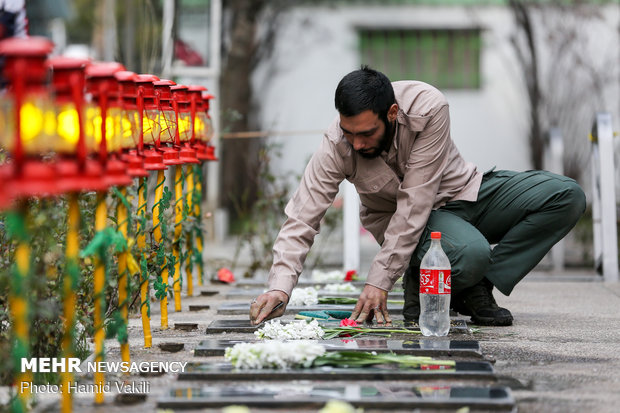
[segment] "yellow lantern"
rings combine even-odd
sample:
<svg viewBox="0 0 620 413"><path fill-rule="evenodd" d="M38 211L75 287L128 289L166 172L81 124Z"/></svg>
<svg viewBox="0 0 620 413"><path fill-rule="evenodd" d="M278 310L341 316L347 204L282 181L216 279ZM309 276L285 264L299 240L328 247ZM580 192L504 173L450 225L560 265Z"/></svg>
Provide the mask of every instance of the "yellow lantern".
<svg viewBox="0 0 620 413"><path fill-rule="evenodd" d="M56 138L52 140L54 150L60 154L77 154L79 158L84 159L87 153L94 153L96 149L95 143L92 135L88 136L85 132L85 124L86 102L84 97L85 87L85 68L89 64L89 60L64 57L55 57L49 59L47 63L52 70L54 98L56 110L55 122Z"/></svg>
<svg viewBox="0 0 620 413"><path fill-rule="evenodd" d="M160 79L156 76L147 74L136 75L134 81L137 87L139 99L141 98L142 102L142 108L138 102L138 111L142 110L142 119L143 145L155 145L156 140L159 140L161 128L160 123L160 113L156 103L156 97L154 83Z"/></svg>
<svg viewBox="0 0 620 413"><path fill-rule="evenodd" d="M177 84L170 80L162 79L161 80L154 82L155 89L156 101L160 114L159 120L160 126L160 135L159 139L160 143L168 143L173 144L175 140L177 129L176 115L172 103L172 96L171 87Z"/></svg>
<svg viewBox="0 0 620 413"><path fill-rule="evenodd" d="M118 126L121 134L120 143L121 148L126 151L130 149L135 149L142 150L140 139L140 116L138 112L137 101L137 87L134 81L137 75L133 72L127 71L119 71L114 74L119 86L120 99L122 103L120 120L118 122Z"/></svg>

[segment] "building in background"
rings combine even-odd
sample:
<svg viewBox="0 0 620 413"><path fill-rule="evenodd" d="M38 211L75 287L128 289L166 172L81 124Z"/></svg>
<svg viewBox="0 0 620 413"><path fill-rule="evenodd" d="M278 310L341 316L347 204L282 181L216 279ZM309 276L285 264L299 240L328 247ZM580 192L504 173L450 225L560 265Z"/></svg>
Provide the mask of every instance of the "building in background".
<svg viewBox="0 0 620 413"><path fill-rule="evenodd" d="M273 135L283 144L284 157L277 163L280 170L301 173L309 156L318 147L323 131L337 114L333 102L334 89L342 76L364 64L385 72L392 80L417 79L433 84L445 94L450 104L452 137L465 158L484 170L494 167L519 170L533 169L532 145L529 139L531 119L528 85L531 81L527 40L508 1L411 0L407 1L347 1L315 2L287 10L277 31L272 57L261 62L253 76L256 100L256 115L264 130L291 132ZM536 48L537 78L541 89L537 108L543 138L551 127L558 127L565 138L565 162L568 174L586 183L589 179L580 175L587 167L588 135L595 112L601 110L612 112L616 126L620 115L618 28L620 24L620 11L616 2L594 2L590 5L544 8L541 2L530 2L530 23Z"/></svg>

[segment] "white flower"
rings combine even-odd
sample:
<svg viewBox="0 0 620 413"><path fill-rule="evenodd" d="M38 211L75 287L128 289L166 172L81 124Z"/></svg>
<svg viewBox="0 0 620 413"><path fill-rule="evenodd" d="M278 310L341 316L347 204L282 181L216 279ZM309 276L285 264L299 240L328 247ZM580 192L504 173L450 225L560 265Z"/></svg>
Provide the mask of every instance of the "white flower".
<svg viewBox="0 0 620 413"><path fill-rule="evenodd" d="M339 270L325 271L315 269L312 272L312 278L313 282L321 283L330 282L339 282L343 281L345 275L343 271Z"/></svg>
<svg viewBox="0 0 620 413"><path fill-rule="evenodd" d="M309 340L322 338L325 333L316 320L309 322L302 320L298 320L285 324L281 324L279 320L271 320L265 324L262 328L258 329L254 334L260 339L283 340Z"/></svg>
<svg viewBox="0 0 620 413"><path fill-rule="evenodd" d="M239 369L260 369L267 368L284 369L294 367L310 367L316 357L323 355L325 353L325 349L322 345L312 341L292 341L288 342L276 341L271 341L267 342L247 343L237 343L234 347L230 347L225 350L225 358L233 364L233 366Z"/></svg>
<svg viewBox="0 0 620 413"><path fill-rule="evenodd" d="M335 400L329 400L327 403L318 413L359 413L363 412L363 408L356 408L350 404L344 401L333 399Z"/></svg>
<svg viewBox="0 0 620 413"><path fill-rule="evenodd" d="M289 301L288 306L309 306L314 305L318 303L318 291L313 287L308 287L306 288L297 288L293 289L290 300Z"/></svg>
<svg viewBox="0 0 620 413"><path fill-rule="evenodd" d="M344 282L346 283L332 284L328 284L324 286L323 290L333 293L359 293L362 291L350 282Z"/></svg>

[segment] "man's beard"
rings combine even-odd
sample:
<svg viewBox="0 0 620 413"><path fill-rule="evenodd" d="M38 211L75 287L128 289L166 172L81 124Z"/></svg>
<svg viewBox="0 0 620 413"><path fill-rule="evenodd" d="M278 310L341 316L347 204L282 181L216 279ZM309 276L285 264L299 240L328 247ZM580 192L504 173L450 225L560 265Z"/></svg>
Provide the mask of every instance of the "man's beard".
<svg viewBox="0 0 620 413"><path fill-rule="evenodd" d="M361 157L368 159L373 159L379 156L383 151L387 151L392 141L393 136L395 128L395 122L390 122L384 119L385 129L384 134L379 142L378 146L376 148L366 151L356 151Z"/></svg>

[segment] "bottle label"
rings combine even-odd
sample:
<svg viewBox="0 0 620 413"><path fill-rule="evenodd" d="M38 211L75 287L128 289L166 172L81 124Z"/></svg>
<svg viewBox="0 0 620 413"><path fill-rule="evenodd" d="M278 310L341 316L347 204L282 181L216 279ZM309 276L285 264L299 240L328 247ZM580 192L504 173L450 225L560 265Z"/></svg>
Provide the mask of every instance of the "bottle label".
<svg viewBox="0 0 620 413"><path fill-rule="evenodd" d="M429 294L451 294L451 269L420 269L420 293Z"/></svg>

